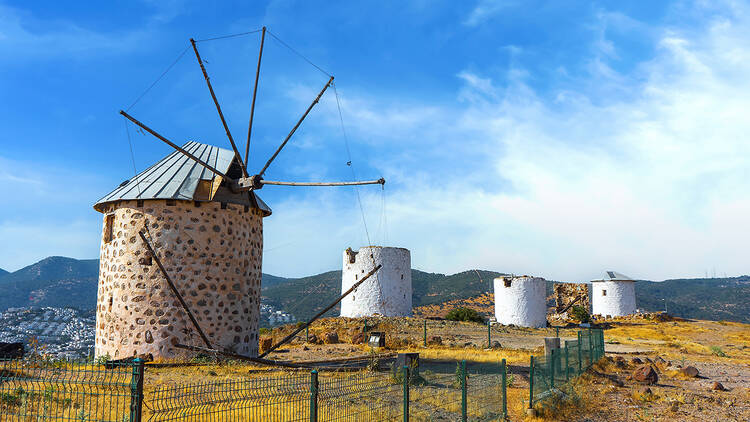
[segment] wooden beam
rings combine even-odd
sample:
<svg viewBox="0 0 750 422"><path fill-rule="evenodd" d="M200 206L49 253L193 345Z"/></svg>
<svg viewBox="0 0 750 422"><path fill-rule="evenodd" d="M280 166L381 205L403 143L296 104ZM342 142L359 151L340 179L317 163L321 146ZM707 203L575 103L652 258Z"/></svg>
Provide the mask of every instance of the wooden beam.
<svg viewBox="0 0 750 422"><path fill-rule="evenodd" d="M229 129L220 106L213 89L210 80L199 53L197 47L195 40L191 38L190 41L197 59L213 100L221 121L231 145L237 160L242 170L244 176L248 176L246 168Z"/></svg>
<svg viewBox="0 0 750 422"><path fill-rule="evenodd" d="M259 173L259 176L262 176L267 169L289 140L312 109L319 101L324 93L334 80L332 75L329 80L298 121L296 124L278 148Z"/></svg>
<svg viewBox="0 0 750 422"><path fill-rule="evenodd" d="M264 185L293 186L342 186L365 185L377 184L384 185L385 183L385 179L381 178L377 180L346 182L294 182L272 181L264 180L257 176L247 178L241 178L237 181L239 190L255 190L260 189Z"/></svg>
<svg viewBox="0 0 750 422"><path fill-rule="evenodd" d="M159 134L121 109L119 113L128 119L154 136L166 143L175 149L202 166L225 179L226 180L236 186L236 181L217 169L201 160L189 152L178 146Z"/></svg>
<svg viewBox="0 0 750 422"><path fill-rule="evenodd" d="M354 284L344 293L332 303L317 314L304 324L300 326L290 334L259 356L261 359L282 345L294 338L294 336L309 326L313 322L319 318L324 314L331 309L353 291L360 285L379 270L383 266L379 264L372 270L364 276L361 280Z"/></svg>
<svg viewBox="0 0 750 422"><path fill-rule="evenodd" d="M143 231L139 231L139 235L145 244L154 260L156 261L157 265L164 276L170 288L187 314L192 323L200 335L205 344L210 348L212 348L211 344L209 340L202 330L194 316L168 274L150 243L144 235Z"/></svg>
<svg viewBox="0 0 750 422"><path fill-rule="evenodd" d="M246 147L245 156L245 167L247 167L249 158L249 146L251 137L256 99L261 63L262 56L266 31L266 27L263 25L262 31L259 55L253 92L251 107Z"/></svg>
<svg viewBox="0 0 750 422"><path fill-rule="evenodd" d="M219 355L234 359L252 362L265 365L274 366L279 366L291 368L307 368L308 366L297 364L291 362L277 361L246 356L230 352L221 351L210 348L206 348L195 346L184 345L179 343L174 346L176 347L192 351L205 353Z"/></svg>

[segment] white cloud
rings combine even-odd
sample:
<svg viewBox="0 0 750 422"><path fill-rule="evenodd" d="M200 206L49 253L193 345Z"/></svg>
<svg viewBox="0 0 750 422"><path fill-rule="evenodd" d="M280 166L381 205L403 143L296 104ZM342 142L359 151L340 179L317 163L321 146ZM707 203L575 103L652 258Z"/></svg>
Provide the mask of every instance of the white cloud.
<svg viewBox="0 0 750 422"><path fill-rule="evenodd" d="M508 0L479 0L476 6L472 10L463 22L464 25L471 26L476 26L482 23L511 6L514 6L516 2Z"/></svg>
<svg viewBox="0 0 750 422"><path fill-rule="evenodd" d="M414 267L433 271L454 272L474 267L541 275L551 279L586 279L608 268L634 276L653 279L700 275L712 269L729 274L748 273L746 249L750 210L750 145L747 141L750 125L745 113L750 107L750 54L747 11L716 18L700 29L692 32L661 28L655 57L638 65L632 74L592 71L588 80L573 86L561 86L557 95L539 95L520 78L461 72L464 86L459 95L464 102L459 106L413 105L367 97L348 100L345 108L354 132L363 137L368 133L382 158L395 148L399 152L380 167L392 182L388 186L388 224L392 243L411 248ZM353 202L339 207L341 197L312 196L275 207L277 222L268 225L267 238L274 240L304 234L293 251L308 255L311 262L341 265L330 255L356 241L358 210ZM282 264L269 255L265 269L270 272L304 274L313 269L304 262ZM363 189L368 210L379 210L379 195ZM438 158L451 156L460 174L445 173ZM371 227L379 217L372 214Z"/></svg>

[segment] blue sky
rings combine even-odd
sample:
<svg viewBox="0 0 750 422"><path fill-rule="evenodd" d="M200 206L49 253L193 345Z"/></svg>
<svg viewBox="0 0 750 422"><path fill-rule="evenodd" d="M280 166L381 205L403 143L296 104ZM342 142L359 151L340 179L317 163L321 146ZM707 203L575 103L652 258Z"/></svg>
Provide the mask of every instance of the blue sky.
<svg viewBox="0 0 750 422"><path fill-rule="evenodd" d="M749 130L750 7L744 2L536 2L532 1L298 2L223 2L159 1L121 2L105 7L93 2L0 2L0 268L15 270L51 254L93 259L98 256L101 216L91 208L94 202L134 173L121 108L127 108L188 45L189 37L199 39L254 30L263 26L335 77L355 173L362 179L386 177L385 192L376 186L359 188L367 225L366 232L354 188L265 188L260 194L275 212L265 223L264 272L299 277L340 267L342 249L373 243L411 248L414 268L449 273L475 268L538 275L553 279L586 280L607 268L650 279L748 273L745 254L748 230L750 158ZM273 39L267 38L251 151L251 168L259 169L328 78ZM189 50L163 79L129 111L178 144L192 139L229 148L194 55ZM327 93L265 176L270 180L349 180L352 176L333 91ZM259 37L255 35L198 43L234 137L244 143ZM131 130L136 170L141 170L171 151L157 140Z"/></svg>

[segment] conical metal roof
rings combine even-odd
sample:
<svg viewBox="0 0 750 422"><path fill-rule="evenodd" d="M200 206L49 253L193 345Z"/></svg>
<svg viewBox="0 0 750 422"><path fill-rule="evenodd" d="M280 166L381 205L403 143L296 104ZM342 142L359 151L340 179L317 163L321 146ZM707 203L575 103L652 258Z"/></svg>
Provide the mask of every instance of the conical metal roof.
<svg viewBox="0 0 750 422"><path fill-rule="evenodd" d="M175 151L129 180L125 181L94 204L94 208L101 213L102 205L115 201L129 200L174 199L206 202L211 201L228 202L256 206L267 216L271 214L271 210L254 192L233 194L228 189L218 186L220 177L178 151ZM241 171L232 151L206 144L190 141L182 145L183 149L230 177L234 177L233 173Z"/></svg>

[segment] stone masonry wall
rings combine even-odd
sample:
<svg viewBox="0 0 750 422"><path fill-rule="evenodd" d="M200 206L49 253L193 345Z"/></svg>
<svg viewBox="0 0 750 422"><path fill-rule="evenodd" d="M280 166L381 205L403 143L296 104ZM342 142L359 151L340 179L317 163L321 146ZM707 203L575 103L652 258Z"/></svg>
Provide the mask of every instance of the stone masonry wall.
<svg viewBox="0 0 750 422"><path fill-rule="evenodd" d="M122 201L105 206L98 289L95 355L119 358L151 355L154 359L186 356L192 353L173 347L177 343L200 346L205 345L176 298L137 232L147 227L151 243L168 273L214 347L254 357L258 352L258 341L262 248L262 213L257 209L238 205L209 202L146 200L140 208L135 201ZM107 214L114 214L112 240L107 242Z"/></svg>

